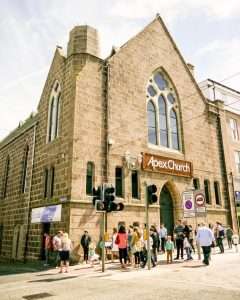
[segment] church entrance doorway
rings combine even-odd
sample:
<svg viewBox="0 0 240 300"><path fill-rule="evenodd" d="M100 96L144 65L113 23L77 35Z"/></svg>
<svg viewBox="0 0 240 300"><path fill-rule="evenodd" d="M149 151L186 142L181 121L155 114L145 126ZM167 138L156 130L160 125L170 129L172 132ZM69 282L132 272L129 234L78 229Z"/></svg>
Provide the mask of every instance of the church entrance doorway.
<svg viewBox="0 0 240 300"><path fill-rule="evenodd" d="M174 220L173 207L173 203L171 195L166 185L164 185L161 191L160 196L160 224L162 224L163 223L167 229L168 234L172 235L173 234L174 226Z"/></svg>

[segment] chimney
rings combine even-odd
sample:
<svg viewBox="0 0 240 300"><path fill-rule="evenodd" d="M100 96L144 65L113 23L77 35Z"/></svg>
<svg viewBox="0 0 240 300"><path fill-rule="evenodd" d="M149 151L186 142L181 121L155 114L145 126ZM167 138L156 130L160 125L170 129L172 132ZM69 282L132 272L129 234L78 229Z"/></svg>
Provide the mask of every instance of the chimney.
<svg viewBox="0 0 240 300"><path fill-rule="evenodd" d="M78 54L82 53L89 54L99 57L99 47L98 34L97 30L87 25L83 25L85 26L76 26L71 30L68 45L67 53L68 57L72 55L73 54Z"/></svg>

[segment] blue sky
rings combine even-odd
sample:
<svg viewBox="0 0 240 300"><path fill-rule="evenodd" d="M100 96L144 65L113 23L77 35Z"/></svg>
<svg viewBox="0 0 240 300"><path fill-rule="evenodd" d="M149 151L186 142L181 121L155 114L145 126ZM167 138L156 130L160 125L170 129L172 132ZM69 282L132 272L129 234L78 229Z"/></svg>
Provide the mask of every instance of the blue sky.
<svg viewBox="0 0 240 300"><path fill-rule="evenodd" d="M87 24L97 28L99 32L101 45L101 57L106 57L110 52L112 45L119 46L124 43L150 22L158 12L162 17L186 61L192 63L195 67L195 71L197 82L208 77L240 90L240 0L193 0L107 0L103 1L91 0L86 1L80 0L0 0L0 139L17 126L20 120L27 118L30 113L36 109L56 45L61 45L66 50L69 32L74 25ZM227 80L231 75L235 75Z"/></svg>

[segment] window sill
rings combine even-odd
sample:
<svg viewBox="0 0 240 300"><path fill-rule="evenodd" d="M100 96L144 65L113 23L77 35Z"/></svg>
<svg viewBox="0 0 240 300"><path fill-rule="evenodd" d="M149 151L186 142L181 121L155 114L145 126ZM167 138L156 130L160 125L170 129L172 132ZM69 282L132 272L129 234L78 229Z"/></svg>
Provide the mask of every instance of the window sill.
<svg viewBox="0 0 240 300"><path fill-rule="evenodd" d="M161 146L148 143L148 148L153 149L159 151L165 152L173 154L175 154L179 155L183 157L184 155L180 150L176 150L169 148L163 147Z"/></svg>

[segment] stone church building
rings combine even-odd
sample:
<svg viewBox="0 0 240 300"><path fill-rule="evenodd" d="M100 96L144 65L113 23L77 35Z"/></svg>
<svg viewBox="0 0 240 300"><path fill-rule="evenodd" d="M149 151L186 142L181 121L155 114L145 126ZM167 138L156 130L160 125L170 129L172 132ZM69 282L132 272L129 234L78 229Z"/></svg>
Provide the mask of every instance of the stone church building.
<svg viewBox="0 0 240 300"><path fill-rule="evenodd" d="M92 203L92 188L100 185L104 182L111 183L116 189L116 198L125 204L124 211L107 214L107 229L109 233L122 222L127 225L139 223L141 227L145 222L145 193L147 185L153 184L157 185L158 203L150 207L150 223L158 225L163 221L171 232L176 221L184 216L182 201L184 191L203 190L205 194L207 215L187 219L194 225L202 220L211 223L219 221L237 228L233 189L229 177L230 167L225 159L227 127L224 108L221 101L208 101L204 96L194 78L191 66L186 63L161 18L158 16L139 33L118 49L113 49L109 57L103 60L99 56L98 32L89 26L75 26L70 33L66 56L58 46L53 59L39 103L36 114L32 115L0 143L0 257L17 259L28 258L39 259L43 246L43 233L48 232L52 235L61 230L68 231L76 249L79 245L80 235L87 229L96 242L99 237L101 214L97 213Z"/></svg>

